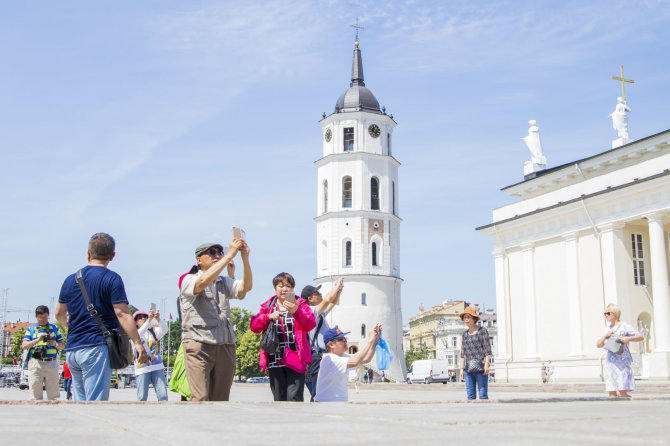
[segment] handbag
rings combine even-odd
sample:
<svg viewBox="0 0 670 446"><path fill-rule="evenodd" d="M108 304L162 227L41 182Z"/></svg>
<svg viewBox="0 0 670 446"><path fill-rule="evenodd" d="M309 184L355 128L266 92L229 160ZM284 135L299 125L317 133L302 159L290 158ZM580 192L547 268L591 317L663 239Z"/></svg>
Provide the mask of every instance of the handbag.
<svg viewBox="0 0 670 446"><path fill-rule="evenodd" d="M260 348L264 351L270 354L274 354L279 353L280 347L280 340L275 325L277 321L270 321L267 327L262 336L260 344ZM271 309L274 307L276 300L276 296L268 307Z"/></svg>
<svg viewBox="0 0 670 446"><path fill-rule="evenodd" d="M484 370L483 359L468 359L466 362L465 373L472 374L483 374Z"/></svg>
<svg viewBox="0 0 670 446"><path fill-rule="evenodd" d="M615 354L622 354L624 350L624 345L617 336L613 334L604 342L603 348Z"/></svg>
<svg viewBox="0 0 670 446"><path fill-rule="evenodd" d="M105 326L98 313L95 307L90 300L83 282L82 274L82 270L78 270L74 277L78 283L87 306L87 309L90 315L98 325L103 335L108 348L110 363L112 369L121 369L126 367L131 364L132 360L130 353L130 341L128 336L121 327L110 330Z"/></svg>

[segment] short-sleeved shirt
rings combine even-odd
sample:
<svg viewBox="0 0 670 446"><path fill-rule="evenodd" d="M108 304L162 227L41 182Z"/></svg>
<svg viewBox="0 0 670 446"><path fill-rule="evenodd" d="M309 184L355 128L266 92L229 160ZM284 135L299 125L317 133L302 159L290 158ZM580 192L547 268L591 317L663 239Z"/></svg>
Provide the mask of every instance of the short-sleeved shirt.
<svg viewBox="0 0 670 446"><path fill-rule="evenodd" d="M66 304L69 315L68 335L66 343L66 352L99 345L106 345L102 332L97 324L87 311L86 304L79 286L75 279L75 273L66 278L62 286L58 302L62 304ZM106 327L112 329L120 327L113 305L117 304L128 303L124 285L120 276L116 273L103 266L88 265L82 269L83 281L90 300L97 310L100 317Z"/></svg>
<svg viewBox="0 0 670 446"><path fill-rule="evenodd" d="M30 342L39 338L39 333L46 333L51 340L55 340L57 342L62 342L63 338L57 326L53 324L47 323L44 327L37 324L32 325L27 329L23 340L26 342ZM37 343L29 349L29 355L32 356L34 352L35 347L43 346L47 346L46 356L43 359L49 359L57 357L58 352L57 348L47 344L48 343L44 340Z"/></svg>
<svg viewBox="0 0 670 446"><path fill-rule="evenodd" d="M488 331L483 327L479 327L475 333L470 334L468 329L464 331L462 337L462 347L460 357L467 360L478 359L483 359L487 356L491 356L491 348Z"/></svg>
<svg viewBox="0 0 670 446"><path fill-rule="evenodd" d="M243 282L229 277L219 276L211 284L196 295L194 290L197 279L204 273L199 269L196 273L187 275L183 278L180 289L180 304L182 315L182 342L190 342L194 341L209 344L234 344L237 340L230 310L229 299L241 299L239 292Z"/></svg>
<svg viewBox="0 0 670 446"><path fill-rule="evenodd" d="M309 331L308 336L308 340L310 344L310 348L314 351L326 352L326 348L323 337L324 333L330 329L329 325L326 318L328 311L324 311L320 316L318 312L318 307L311 307L316 321L316 325L313 329ZM315 341L314 337L315 334L317 336ZM319 318L323 321L321 323ZM317 334L317 329L319 330Z"/></svg>
<svg viewBox="0 0 670 446"><path fill-rule="evenodd" d="M348 392L347 383L348 379L347 366L350 355L346 354L339 356L332 353L326 353L321 360L315 397L315 401L319 402L340 401L348 401Z"/></svg>

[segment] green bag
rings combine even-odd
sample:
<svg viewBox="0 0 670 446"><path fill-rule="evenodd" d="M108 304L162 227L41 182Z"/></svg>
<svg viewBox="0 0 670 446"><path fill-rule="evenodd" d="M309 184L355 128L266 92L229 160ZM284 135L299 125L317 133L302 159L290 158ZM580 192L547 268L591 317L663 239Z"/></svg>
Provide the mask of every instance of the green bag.
<svg viewBox="0 0 670 446"><path fill-rule="evenodd" d="M191 396L190 388L187 379L184 361L184 354L182 345L180 345L174 364L169 384L169 387L171 391L178 393L189 400Z"/></svg>

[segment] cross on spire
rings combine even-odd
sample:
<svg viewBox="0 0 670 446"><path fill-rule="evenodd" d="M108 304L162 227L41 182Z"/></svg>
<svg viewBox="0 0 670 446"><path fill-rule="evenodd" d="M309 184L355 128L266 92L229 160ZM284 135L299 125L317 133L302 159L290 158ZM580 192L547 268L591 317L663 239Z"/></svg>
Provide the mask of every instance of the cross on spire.
<svg viewBox="0 0 670 446"><path fill-rule="evenodd" d="M626 82L630 83L634 83L634 80L626 79L624 76L624 67L622 64L620 67L621 75L620 77L612 76L612 79L616 80L621 81L622 87L622 97L625 103L626 99L625 88L625 84Z"/></svg>
<svg viewBox="0 0 670 446"><path fill-rule="evenodd" d="M356 23L351 25L350 26L354 28L356 30L355 33L355 42L358 43L359 41L359 30L362 29L366 29L363 27L359 26L358 21L358 16L356 19Z"/></svg>

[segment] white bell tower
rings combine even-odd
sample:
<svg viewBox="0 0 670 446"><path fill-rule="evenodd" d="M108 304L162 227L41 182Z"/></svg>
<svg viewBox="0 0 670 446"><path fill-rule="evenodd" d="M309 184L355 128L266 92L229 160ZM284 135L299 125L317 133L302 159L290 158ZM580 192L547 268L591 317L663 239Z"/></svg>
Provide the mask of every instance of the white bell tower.
<svg viewBox="0 0 670 446"><path fill-rule="evenodd" d="M350 352L358 349L376 322L384 324L382 336L393 350L394 358L391 368L385 371L386 377L403 382L406 374L402 345L401 280L399 273L399 251L398 168L400 164L392 155L392 134L396 122L380 108L378 102L370 90L365 87L359 42L355 42L350 88L339 97L334 112L320 121L323 138L323 157L316 162L318 169L317 252L317 284L323 284L326 291L339 276L345 276L344 289L339 303L332 311L328 319L330 326L338 325L342 330L352 332L348 335ZM370 364L376 371L376 360Z"/></svg>

